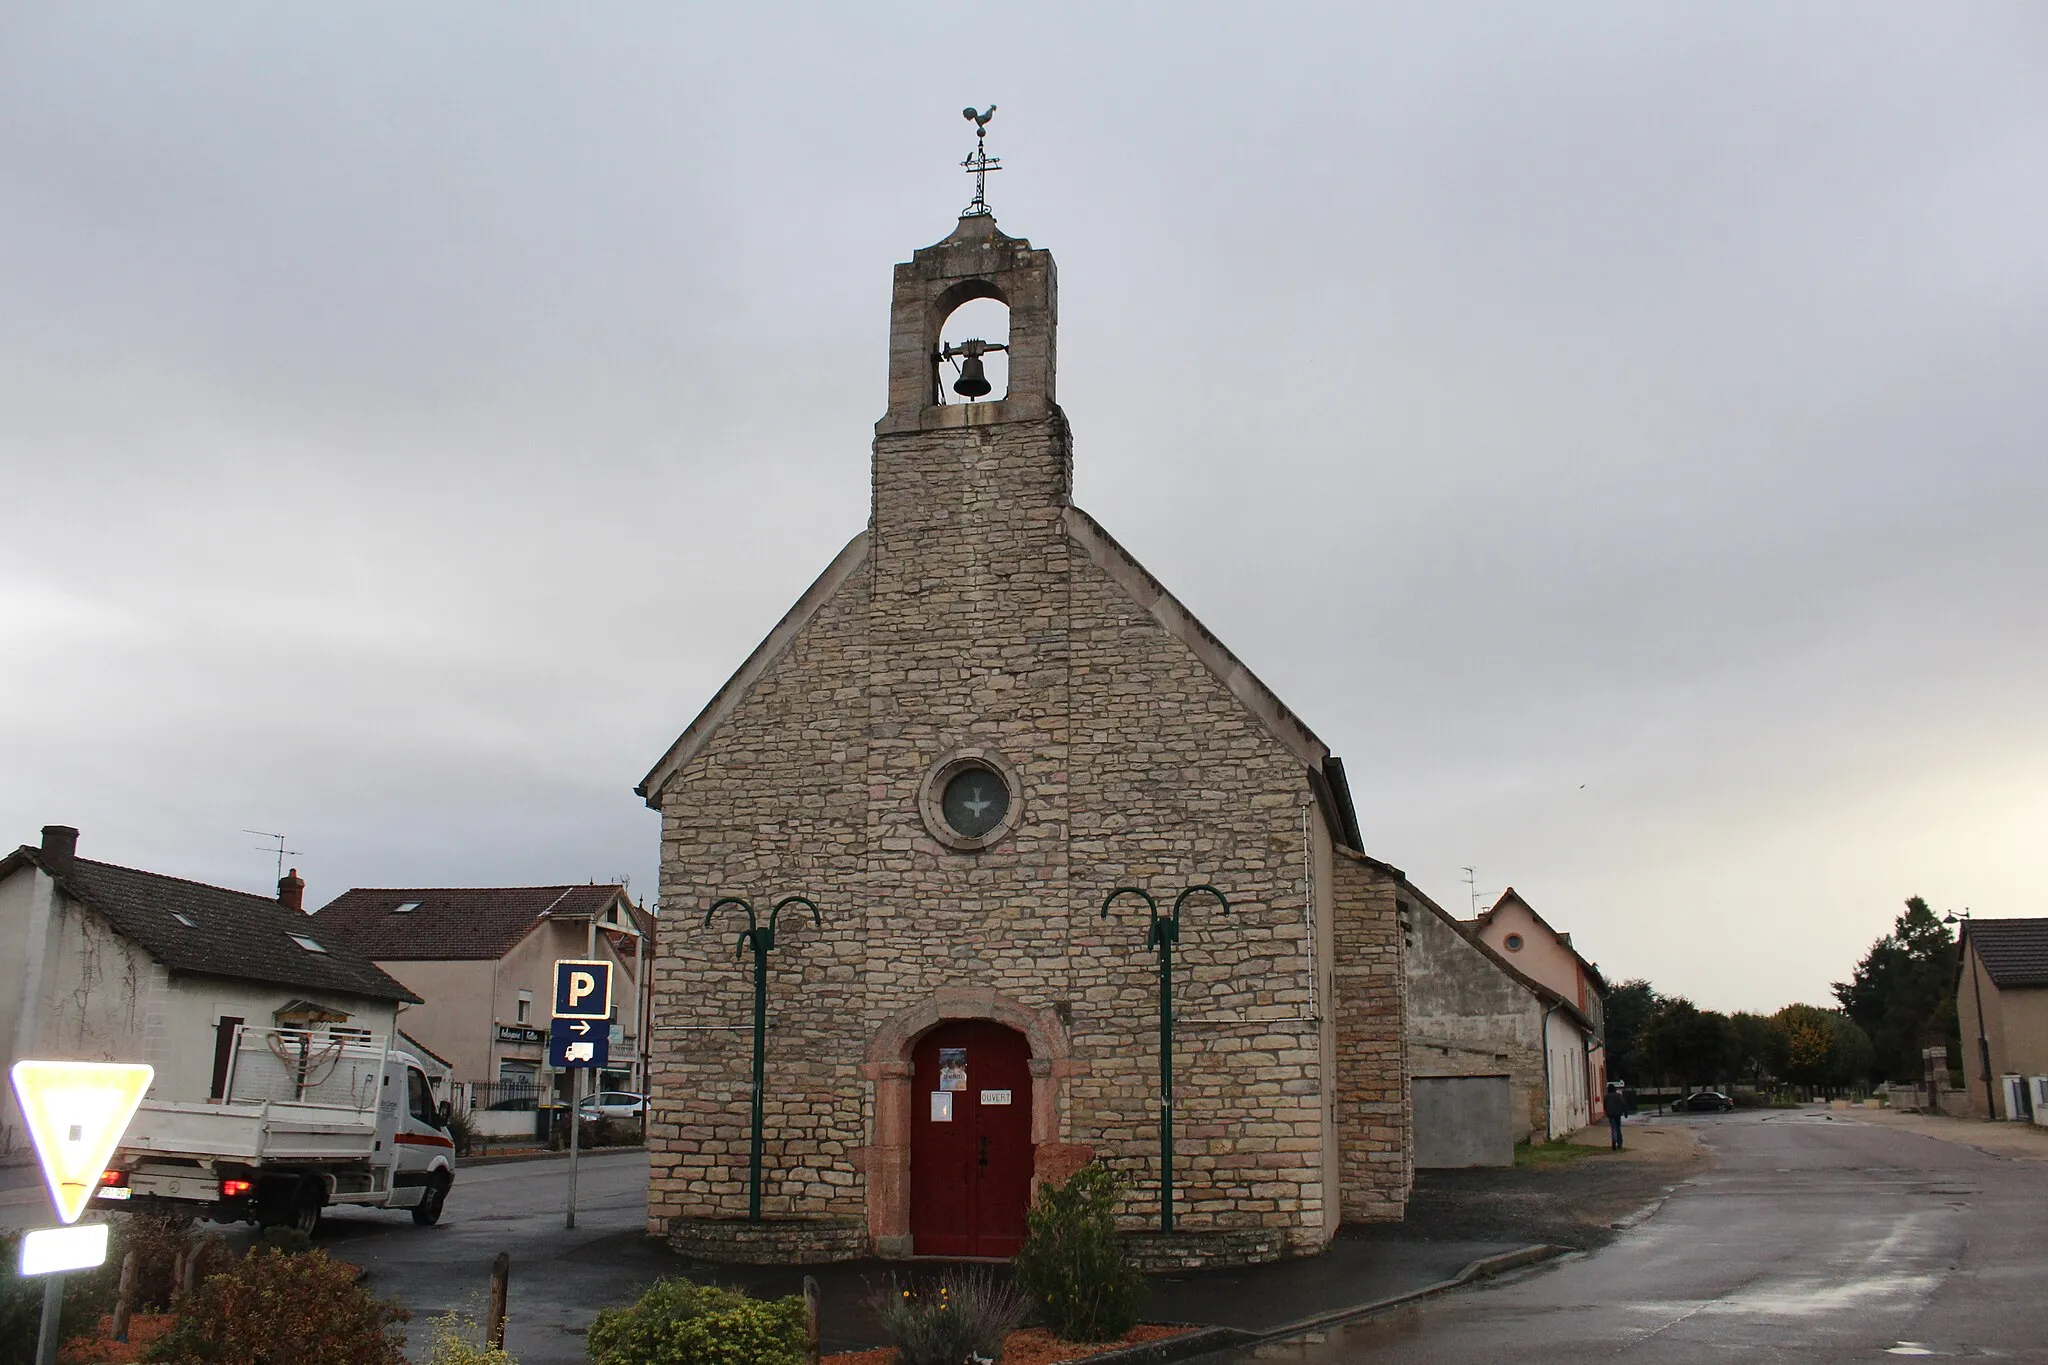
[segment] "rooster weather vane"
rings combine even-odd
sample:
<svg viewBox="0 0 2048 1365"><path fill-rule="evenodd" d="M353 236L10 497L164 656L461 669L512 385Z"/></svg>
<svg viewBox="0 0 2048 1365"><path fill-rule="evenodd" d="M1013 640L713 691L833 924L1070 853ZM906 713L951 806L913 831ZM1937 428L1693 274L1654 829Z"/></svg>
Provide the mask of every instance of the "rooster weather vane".
<svg viewBox="0 0 2048 1365"><path fill-rule="evenodd" d="M977 112L972 106L962 109L962 117L976 125L977 145L974 153L960 165L976 177L976 190L973 202L962 212L961 217L991 215L985 198L986 174L1002 169L998 158L992 158L987 155L985 145L986 128L996 111L996 106L992 103L985 112Z"/></svg>
<svg viewBox="0 0 2048 1365"><path fill-rule="evenodd" d="M946 361L953 361L960 374L952 386L954 392L971 402L981 399L993 390L986 376L983 355L1007 350L1007 345L971 338L957 345L940 345L933 356L935 373ZM962 110L962 117L976 125L977 145L974 153L960 164L976 178L976 191L973 201L961 214L962 218L993 215L985 199L986 174L1002 169L998 158L988 157L985 146L986 128L997 110L992 103L986 111L978 112L971 106Z"/></svg>

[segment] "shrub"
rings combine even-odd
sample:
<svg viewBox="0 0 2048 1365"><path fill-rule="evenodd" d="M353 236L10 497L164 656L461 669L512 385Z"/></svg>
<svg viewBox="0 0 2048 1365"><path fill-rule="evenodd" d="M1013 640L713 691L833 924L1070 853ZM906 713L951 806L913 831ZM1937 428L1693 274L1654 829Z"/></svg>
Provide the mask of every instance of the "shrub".
<svg viewBox="0 0 2048 1365"><path fill-rule="evenodd" d="M222 1273L211 1274L183 1305L178 1325L152 1347L148 1359L188 1365L275 1365L288 1360L296 1365L403 1365L396 1325L410 1317L398 1304L374 1300L357 1282L357 1269L318 1250L290 1255L268 1246L257 1246Z"/></svg>
<svg viewBox="0 0 2048 1365"><path fill-rule="evenodd" d="M313 1247L310 1236L298 1228L287 1226L274 1226L263 1230L261 1237L262 1245L282 1254L293 1255L309 1252Z"/></svg>
<svg viewBox="0 0 2048 1365"><path fill-rule="evenodd" d="M1043 1185L1035 1205L1027 1214L1028 1235L1016 1263L1016 1273L1037 1316L1059 1337L1080 1343L1120 1339L1134 1324L1145 1290L1143 1275L1126 1259L1116 1233L1115 1211L1128 1183L1101 1165L1091 1161L1060 1186Z"/></svg>
<svg viewBox="0 0 2048 1365"><path fill-rule="evenodd" d="M592 1365L804 1365L807 1309L801 1296L763 1302L728 1289L697 1284L677 1277L657 1281L632 1307L600 1311L588 1334L588 1348Z"/></svg>
<svg viewBox="0 0 2048 1365"><path fill-rule="evenodd" d="M868 1304L897 1354L896 1365L960 1365L972 1355L993 1361L1001 1358L1006 1338L1018 1328L1031 1305L1024 1290L1013 1282L1001 1280L986 1270L951 1271L920 1285L906 1287L892 1278L885 1286L870 1293Z"/></svg>
<svg viewBox="0 0 2048 1365"><path fill-rule="evenodd" d="M137 1252L138 1273L134 1309L138 1311L169 1310L176 1295L179 1252L198 1254L201 1241L193 1235L194 1220L191 1214L171 1212L120 1213L113 1217L108 1259L116 1274L128 1250Z"/></svg>
<svg viewBox="0 0 2048 1365"><path fill-rule="evenodd" d="M451 1107L446 1127L449 1135L454 1144L458 1158L470 1156L477 1146L477 1135L474 1120L467 1109Z"/></svg>
<svg viewBox="0 0 2048 1365"><path fill-rule="evenodd" d="M471 1316L452 1311L431 1320L429 1324L429 1343L425 1354L419 1357L419 1365L517 1365L517 1360L500 1348L492 1348L484 1344L484 1333L480 1324Z"/></svg>

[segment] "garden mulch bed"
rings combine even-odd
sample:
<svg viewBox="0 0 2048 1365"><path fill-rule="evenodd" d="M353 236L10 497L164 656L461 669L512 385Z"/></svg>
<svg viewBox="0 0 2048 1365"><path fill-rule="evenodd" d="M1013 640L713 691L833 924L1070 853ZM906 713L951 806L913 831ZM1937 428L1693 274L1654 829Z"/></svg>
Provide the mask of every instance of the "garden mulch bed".
<svg viewBox="0 0 2048 1365"><path fill-rule="evenodd" d="M156 1339L171 1330L176 1320L174 1315L136 1313L131 1318L127 1342L116 1342L111 1339L112 1316L102 1315L96 1336L75 1338L59 1347L58 1365L121 1365L142 1360L144 1353Z"/></svg>
<svg viewBox="0 0 2048 1365"><path fill-rule="evenodd" d="M1075 1343L1059 1339L1043 1328L1026 1329L1013 1333L1007 1339L999 1365L1056 1365L1060 1362L1077 1361L1113 1350L1185 1334L1196 1329L1180 1325L1140 1324L1117 1341L1102 1343ZM821 1360L837 1365L893 1365L896 1353L892 1347L827 1355Z"/></svg>

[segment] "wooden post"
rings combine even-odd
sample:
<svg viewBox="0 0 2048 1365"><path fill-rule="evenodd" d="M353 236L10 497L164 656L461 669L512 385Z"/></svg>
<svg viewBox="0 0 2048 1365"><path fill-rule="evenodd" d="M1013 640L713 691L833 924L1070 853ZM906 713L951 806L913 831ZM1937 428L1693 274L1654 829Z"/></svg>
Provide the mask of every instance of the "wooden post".
<svg viewBox="0 0 2048 1365"><path fill-rule="evenodd" d="M127 1252L122 1261L112 1322L113 1340L126 1343L133 1310L139 1270L139 1251L131 1247Z"/></svg>
<svg viewBox="0 0 2048 1365"><path fill-rule="evenodd" d="M805 1358L808 1365L820 1365L820 1337L819 1320L820 1288L815 1278L807 1275L803 1278L802 1289L806 1314L805 1341Z"/></svg>
<svg viewBox="0 0 2048 1365"><path fill-rule="evenodd" d="M486 1347L493 1349L502 1349L504 1341L509 1282L509 1253L501 1251L493 1261L486 1330Z"/></svg>
<svg viewBox="0 0 2048 1365"><path fill-rule="evenodd" d="M182 1290L186 1261L192 1250L190 1243L180 1245L174 1256L172 1271L170 1278L171 1293L174 1298Z"/></svg>
<svg viewBox="0 0 2048 1365"><path fill-rule="evenodd" d="M210 1240L201 1238L189 1244L183 1255L178 1291L181 1299L189 1299L195 1290L202 1264L209 1250Z"/></svg>

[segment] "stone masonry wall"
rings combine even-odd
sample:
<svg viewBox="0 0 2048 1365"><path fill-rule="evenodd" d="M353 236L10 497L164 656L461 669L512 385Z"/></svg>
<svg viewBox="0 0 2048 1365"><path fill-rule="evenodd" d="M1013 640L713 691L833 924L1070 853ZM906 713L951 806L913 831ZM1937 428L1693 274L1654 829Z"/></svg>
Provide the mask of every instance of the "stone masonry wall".
<svg viewBox="0 0 2048 1365"><path fill-rule="evenodd" d="M655 970L650 1230L678 1216L730 1216L745 1212L750 1001L747 962L734 956L738 914L699 930L702 907L728 893L765 903L798 891L819 901L824 927L784 919L771 963L764 1210L770 1214L860 1215L877 1135L873 1083L859 1072L870 1039L942 988L988 988L1067 1025L1072 1075L1033 1077L1064 1092L1055 1139L1088 1146L1133 1178L1132 1225L1156 1216L1158 1166L1156 965L1135 900L1100 918L1104 893L1129 882L1163 895L1209 880L1232 897L1227 917L1208 899L1190 903L1177 956L1178 1207L1185 1227L1283 1227L1298 1250L1319 1246L1334 1229L1324 1174L1323 1069L1308 974L1306 822L1317 818L1305 768L1199 659L1071 543L1061 522L1068 454L1064 421L885 435L875 443L875 518L866 559L663 790L663 900L669 916ZM1023 808L1017 830L980 854L951 852L924 829L917 794L932 765L965 746L992 751L1016 769ZM1398 1057L1364 1047L1390 1073L1367 1103L1400 1103ZM1390 906L1382 928L1353 933L1370 956L1393 931ZM1367 1138L1399 1152L1401 1123L1391 1119ZM1398 1206L1400 1177L1376 1209Z"/></svg>
<svg viewBox="0 0 2048 1365"><path fill-rule="evenodd" d="M1510 1079L1510 1107L1518 1143L1545 1131L1544 1059L1541 1039L1543 1003L1528 987L1514 980L1440 914L1426 906L1414 905L1410 914L1412 946L1407 958L1409 1051L1412 1076L1451 1076L1507 1073Z"/></svg>
<svg viewBox="0 0 2048 1365"><path fill-rule="evenodd" d="M1358 1221L1399 1221L1414 1176L1405 1013L1404 943L1398 912L1399 875L1366 856L1340 847L1333 862L1337 910L1333 927L1335 992L1338 1139L1341 1177L1340 1206L1343 1218Z"/></svg>

